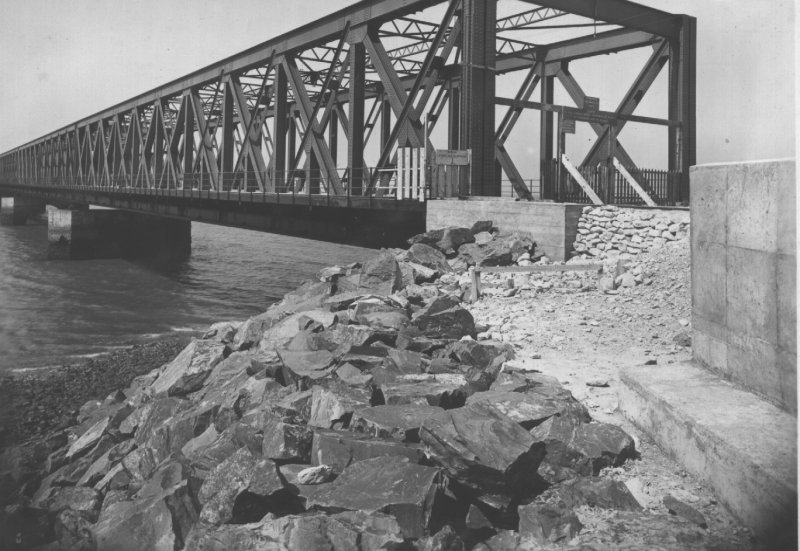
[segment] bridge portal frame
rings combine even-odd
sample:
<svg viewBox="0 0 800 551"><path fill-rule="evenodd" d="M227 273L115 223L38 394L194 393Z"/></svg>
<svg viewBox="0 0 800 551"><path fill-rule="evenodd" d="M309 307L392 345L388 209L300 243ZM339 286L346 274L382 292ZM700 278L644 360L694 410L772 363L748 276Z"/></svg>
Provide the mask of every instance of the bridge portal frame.
<svg viewBox="0 0 800 551"><path fill-rule="evenodd" d="M668 65L669 118L647 121L669 126L668 166L684 174L677 200L688 200L688 168L695 163L695 20L622 0L522 0L533 8L498 20L495 0L365 0L57 130L0 156L0 184L75 185L92 188L173 189L195 188L224 192L233 189L271 193L298 192L297 174L303 175L305 192L353 196L379 194L379 171L392 165L397 146L433 147L428 136L447 105L449 147L472 150L470 195L499 196L498 166L509 177L519 198L533 198L504 145L524 108L541 110L540 155L543 161L553 157L553 82L558 79L580 109L586 95L568 69L570 61L649 45L654 52L615 111L618 120L611 126L593 125L599 136L585 162L594 162L612 139L624 165L633 163L618 140L619 133L664 65ZM570 15L620 27L550 44L526 43L500 34L511 29L536 29L543 22ZM515 98L495 98L495 76L514 71L527 71L525 81ZM364 149L378 126L380 155L373 171L367 169ZM445 8L439 23L415 19L412 14L439 5ZM343 172L338 166L338 136L347 139L347 165ZM412 42L390 49L385 43L400 36ZM496 104L509 107L498 125L494 117ZM528 101L540 83L541 102ZM368 111L365 102L375 99Z"/></svg>

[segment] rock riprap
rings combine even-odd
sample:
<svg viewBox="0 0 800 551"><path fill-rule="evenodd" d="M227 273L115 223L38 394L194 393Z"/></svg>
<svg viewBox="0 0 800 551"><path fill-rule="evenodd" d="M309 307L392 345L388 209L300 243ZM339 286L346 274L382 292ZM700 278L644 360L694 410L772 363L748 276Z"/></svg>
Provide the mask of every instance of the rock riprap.
<svg viewBox="0 0 800 551"><path fill-rule="evenodd" d="M1 542L12 550L17 541L95 549L393 549L403 545L426 549L457 549L499 541L563 542L580 534L581 524L571 510L584 504L637 510L617 486L575 483L594 479L602 467L618 465L633 454L632 440L621 430L593 422L585 408L553 378L503 369L515 350L507 343L474 340L478 329L470 312L460 303L464 291L452 266L514 261L534 250L531 236L492 234L492 222L485 221L472 228L453 228L416 237L410 251L383 251L362 265L328 268L258 316L244 321L215 324L202 338L193 340L175 359L103 400L93 400L80 409L79 423L29 447L13 448L0 456L0 481L6 497ZM557 494L566 505L540 501ZM561 477L544 476L557 469Z"/></svg>

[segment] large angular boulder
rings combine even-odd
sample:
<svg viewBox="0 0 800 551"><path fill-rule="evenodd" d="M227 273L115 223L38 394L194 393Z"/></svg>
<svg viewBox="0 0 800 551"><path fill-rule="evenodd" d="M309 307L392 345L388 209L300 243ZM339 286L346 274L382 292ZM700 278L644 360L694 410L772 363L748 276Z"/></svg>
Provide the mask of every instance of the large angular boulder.
<svg viewBox="0 0 800 551"><path fill-rule="evenodd" d="M567 468L583 476L597 475L604 467L618 466L636 454L634 440L624 430L614 425L603 423L577 423L568 417L554 416L531 430L531 434L536 440L544 442L546 446L546 454L543 462L555 467Z"/></svg>
<svg viewBox="0 0 800 551"><path fill-rule="evenodd" d="M308 280L294 290L286 294L280 303L269 309L279 316L318 309L325 309L323 305L328 298L332 295L334 288L331 282L321 282Z"/></svg>
<svg viewBox="0 0 800 551"><path fill-rule="evenodd" d="M476 337L475 322L470 312L460 306L458 300L451 297L440 297L435 299L425 308L417 313L412 320L412 325L420 330L421 334L427 337L439 339L460 339L465 336Z"/></svg>
<svg viewBox="0 0 800 551"><path fill-rule="evenodd" d="M432 415L442 412L442 408L415 404L405 405L382 405L355 410L350 423L350 430L363 433L377 438L392 439L402 442L419 442L419 429L426 418Z"/></svg>
<svg viewBox="0 0 800 551"><path fill-rule="evenodd" d="M550 544L565 544L578 535L583 526L575 513L572 509L561 504L554 505L534 503L518 507L520 536L531 538L543 545Z"/></svg>
<svg viewBox="0 0 800 551"><path fill-rule="evenodd" d="M464 244L474 242L474 236L469 228L453 227L449 227L444 229L441 239L434 246L447 255L452 255Z"/></svg>
<svg viewBox="0 0 800 551"><path fill-rule="evenodd" d="M358 292L365 294L371 294L387 296L402 288L402 273L395 257L390 251L382 251L381 253L371 258L365 262L362 268L359 281Z"/></svg>
<svg viewBox="0 0 800 551"><path fill-rule="evenodd" d="M181 464L167 463L153 477L132 500L116 501L104 506L94 529L98 551L170 551L183 548L185 536L199 518L189 473Z"/></svg>
<svg viewBox="0 0 800 551"><path fill-rule="evenodd" d="M572 509L585 505L592 507L604 509L612 509L628 511L641 511L642 507L628 489L624 482L605 478L589 477L581 477L563 482L549 489L536 500L540 503L561 504Z"/></svg>
<svg viewBox="0 0 800 551"><path fill-rule="evenodd" d="M470 243L463 245L458 249L459 257L463 259L469 266L505 266L510 265L513 261L513 252L503 240L492 239L493 240L481 245L474 243Z"/></svg>
<svg viewBox="0 0 800 551"><path fill-rule="evenodd" d="M313 431L309 426L287 423L275 416L268 415L260 426L263 433L262 453L264 457L279 461L293 461L310 462L311 450L313 438Z"/></svg>
<svg viewBox="0 0 800 551"><path fill-rule="evenodd" d="M403 536L399 525L394 517L379 513L368 514L361 511L346 511L332 515L316 513L275 518L270 515L256 523L241 525L226 525L220 526L196 525L188 536L186 549L201 551L260 551L270 549L329 551L372 551L380 549L394 549L403 544Z"/></svg>
<svg viewBox="0 0 800 551"><path fill-rule="evenodd" d="M449 409L459 407L465 404L469 391L467 380L462 374L432 374L402 375L380 385L380 389L385 405L403 405L434 406Z"/></svg>
<svg viewBox="0 0 800 551"><path fill-rule="evenodd" d="M200 513L200 521L211 524L254 522L268 513L296 512L298 506L286 489L275 462L267 459L259 459L246 448L241 448L211 471L203 483L198 498L203 507Z"/></svg>
<svg viewBox="0 0 800 551"><path fill-rule="evenodd" d="M530 494L540 483L535 473L544 455L544 445L535 441L527 431L496 409L487 404L472 404L461 408L446 411L430 416L424 421L419 434L428 456L445 469L450 477L477 491L523 497Z"/></svg>
<svg viewBox="0 0 800 551"><path fill-rule="evenodd" d="M213 341L193 340L173 361L169 363L152 386L155 395L173 395L182 396L195 391L202 387L203 383L216 365L223 360L225 345L220 344Z"/></svg>
<svg viewBox="0 0 800 551"><path fill-rule="evenodd" d="M514 359L516 353L510 344L487 341L480 342L468 339L453 342L447 345L443 353L459 363L483 369L487 368L498 356L502 356L504 360Z"/></svg>
<svg viewBox="0 0 800 551"><path fill-rule="evenodd" d="M386 456L357 462L346 468L334 482L323 487L308 502L309 507L335 512L343 510L360 511L368 513L384 513L395 517L405 538L418 538L423 536L431 521L436 503L436 497L444 488L444 480L439 469L415 464L406 459Z"/></svg>
<svg viewBox="0 0 800 551"><path fill-rule="evenodd" d="M282 382L287 385L293 385L300 390L310 388L313 383L329 376L335 370L332 365L334 357L328 350L308 351L293 351L282 348L278 352L283 368L281 372Z"/></svg>
<svg viewBox="0 0 800 551"><path fill-rule="evenodd" d="M356 388L341 384L330 384L326 387L316 386L312 389L311 409L308 424L311 426L331 429L348 427L354 410L369 406L372 393L364 388Z"/></svg>
<svg viewBox="0 0 800 551"><path fill-rule="evenodd" d="M409 320L408 314L404 308L396 304L377 299L377 298L370 297L355 302L351 308L351 318L355 323L371 327L376 329L393 330L398 330L406 325Z"/></svg>
<svg viewBox="0 0 800 551"><path fill-rule="evenodd" d="M452 270L444 254L435 248L422 243L412 244L408 251L406 257L409 262L421 265L432 270L435 276L451 272Z"/></svg>
<svg viewBox="0 0 800 551"><path fill-rule="evenodd" d="M467 404L484 404L493 406L511 419L518 423L524 428L529 430L554 416L568 417L579 422L588 422L590 417L585 407L571 395L534 392L508 392L490 390L473 394L467 398Z"/></svg>
<svg viewBox="0 0 800 551"><path fill-rule="evenodd" d="M444 234L445 229L435 229L430 231L420 234L415 235L408 239L407 243L412 246L417 243L422 243L428 245L433 245L440 241Z"/></svg>
<svg viewBox="0 0 800 551"><path fill-rule="evenodd" d="M314 434L311 456L312 465L329 465L335 473L340 473L351 464L368 459L385 456L393 456L406 458L415 463L419 463L424 460L424 448L418 444L401 443L393 440L379 440L368 435L346 431L340 431L317 429Z"/></svg>
<svg viewBox="0 0 800 551"><path fill-rule="evenodd" d="M41 508L45 509L57 514L65 509L71 509L82 514L87 519L91 521L96 521L100 510L101 500L101 494L92 488L81 486L76 487L52 487L45 497L38 499L36 505Z"/></svg>

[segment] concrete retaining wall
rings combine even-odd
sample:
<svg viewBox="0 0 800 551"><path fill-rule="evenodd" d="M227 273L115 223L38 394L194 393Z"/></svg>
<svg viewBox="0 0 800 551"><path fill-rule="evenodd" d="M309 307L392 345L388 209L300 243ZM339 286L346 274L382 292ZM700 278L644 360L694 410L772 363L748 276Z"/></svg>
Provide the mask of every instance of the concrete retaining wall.
<svg viewBox="0 0 800 551"><path fill-rule="evenodd" d="M508 198L471 198L467 200L449 199L427 201L426 229L430 230L450 226L471 227L473 223L479 220L491 220L502 233L518 230L530 232L537 244L536 251L545 253L552 261L563 261L569 258L575 238L578 220L584 205L570 204L518 201Z"/></svg>
<svg viewBox="0 0 800 551"><path fill-rule="evenodd" d="M694 166L691 172L692 259L693 345L695 359L729 379L755 392L796 415L797 411L796 272L796 176L794 160Z"/></svg>
<svg viewBox="0 0 800 551"><path fill-rule="evenodd" d="M585 206L579 220L574 248L575 253L591 259L632 258L643 252L663 247L667 242L688 240L690 212L684 209L672 210L623 208L609 205L600 207Z"/></svg>

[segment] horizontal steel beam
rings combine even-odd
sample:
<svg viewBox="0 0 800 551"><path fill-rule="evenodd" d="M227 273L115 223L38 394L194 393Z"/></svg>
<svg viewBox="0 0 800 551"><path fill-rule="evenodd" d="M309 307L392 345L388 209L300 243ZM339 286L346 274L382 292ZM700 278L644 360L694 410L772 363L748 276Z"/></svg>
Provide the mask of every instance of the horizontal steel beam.
<svg viewBox="0 0 800 551"><path fill-rule="evenodd" d="M615 24L626 27L640 30L668 38L676 38L681 28L681 20L680 16L624 0L522 0L528 3L564 11L591 19Z"/></svg>
<svg viewBox="0 0 800 551"><path fill-rule="evenodd" d="M601 111L589 112L573 107L559 105L547 104L539 102L517 100L510 98L499 97L495 98L495 105L504 105L519 108L527 108L559 113L559 112L572 117L579 121L590 122L597 122L616 123L616 121L621 120L666 126L681 126L681 122L679 121L625 114L615 112Z"/></svg>
<svg viewBox="0 0 800 551"><path fill-rule="evenodd" d="M646 46L659 42L659 36L646 32L627 29L614 30L564 41L506 55L497 55L496 72L501 74L530 67L531 61L542 56L548 64L574 60L599 55L603 55Z"/></svg>

